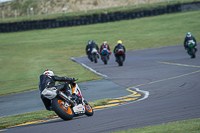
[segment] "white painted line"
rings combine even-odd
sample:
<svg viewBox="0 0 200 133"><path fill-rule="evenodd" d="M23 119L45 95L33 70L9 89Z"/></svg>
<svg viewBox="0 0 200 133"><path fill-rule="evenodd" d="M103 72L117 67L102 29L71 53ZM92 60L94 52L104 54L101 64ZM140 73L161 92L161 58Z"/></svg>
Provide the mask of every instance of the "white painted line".
<svg viewBox="0 0 200 133"><path fill-rule="evenodd" d="M134 89L138 92L140 92L144 94L144 97L141 98L135 101L141 101L146 99L147 97L148 99L149 93L150 92L141 90L138 88L132 88Z"/></svg>
<svg viewBox="0 0 200 133"><path fill-rule="evenodd" d="M100 73L96 71L90 67L86 65L85 64L78 61L73 58L70 59L75 62L76 62L84 67L94 73L104 78L108 78L108 76Z"/></svg>

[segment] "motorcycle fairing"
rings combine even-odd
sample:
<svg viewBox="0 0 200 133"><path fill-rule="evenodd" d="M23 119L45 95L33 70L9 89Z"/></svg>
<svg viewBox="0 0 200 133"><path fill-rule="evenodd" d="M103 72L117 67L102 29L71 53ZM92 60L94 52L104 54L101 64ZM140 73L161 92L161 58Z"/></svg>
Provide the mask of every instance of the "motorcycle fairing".
<svg viewBox="0 0 200 133"><path fill-rule="evenodd" d="M85 113L85 107L81 104L78 105L73 107L74 113L77 114Z"/></svg>
<svg viewBox="0 0 200 133"><path fill-rule="evenodd" d="M72 89L71 95L72 93L73 95L73 93L77 95L81 98L81 101L83 99L82 96L79 86L76 84L75 84Z"/></svg>
<svg viewBox="0 0 200 133"><path fill-rule="evenodd" d="M109 53L107 49L108 48L104 48L101 53L103 55L105 52L108 56L109 54Z"/></svg>

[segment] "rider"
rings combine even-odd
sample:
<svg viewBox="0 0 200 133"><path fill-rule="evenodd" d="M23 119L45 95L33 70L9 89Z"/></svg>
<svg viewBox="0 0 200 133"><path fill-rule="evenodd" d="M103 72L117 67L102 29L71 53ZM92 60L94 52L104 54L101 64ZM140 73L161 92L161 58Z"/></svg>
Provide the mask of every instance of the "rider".
<svg viewBox="0 0 200 133"><path fill-rule="evenodd" d="M195 50L197 51L196 45L197 47L197 45L195 37L192 35L191 36L191 32L187 32L186 35L185 39L184 40L184 47L188 52L188 47L187 43L189 40L193 40L195 43Z"/></svg>
<svg viewBox="0 0 200 133"><path fill-rule="evenodd" d="M95 49L98 51L98 55L97 53L99 59L99 48L95 41L93 40L92 40L90 49L90 53L91 53L93 48L97 48Z"/></svg>
<svg viewBox="0 0 200 133"><path fill-rule="evenodd" d="M100 48L100 53L102 58L102 52L105 47L109 53L108 60L111 54L110 48L108 44L107 45L107 41L104 41Z"/></svg>
<svg viewBox="0 0 200 133"><path fill-rule="evenodd" d="M126 54L125 56L126 49L124 45L123 45L121 40L119 40L118 39L117 44L114 49L113 52L114 53L116 58L116 62L117 62L117 58L118 54L117 55L118 49L123 49L124 51L123 57L123 61L125 61L125 58Z"/></svg>
<svg viewBox="0 0 200 133"><path fill-rule="evenodd" d="M50 111L51 109L51 100L50 100L46 98L42 95L42 91L46 88L50 88L54 87L58 90L65 91L66 96L67 95L69 95L73 98L71 99L76 99L76 97L70 94L69 89L69 87L67 81L69 82L73 82L77 80L75 78L61 77L54 75L54 72L48 69L47 70L46 69L42 75L40 75L39 80L39 87L41 94L41 98L44 104L46 109ZM63 84L55 85L56 80L57 81L65 82L67 83Z"/></svg>
<svg viewBox="0 0 200 133"><path fill-rule="evenodd" d="M89 40L87 45L86 46L86 53L88 57L89 60L91 55L91 54L90 50L91 52L91 40Z"/></svg>

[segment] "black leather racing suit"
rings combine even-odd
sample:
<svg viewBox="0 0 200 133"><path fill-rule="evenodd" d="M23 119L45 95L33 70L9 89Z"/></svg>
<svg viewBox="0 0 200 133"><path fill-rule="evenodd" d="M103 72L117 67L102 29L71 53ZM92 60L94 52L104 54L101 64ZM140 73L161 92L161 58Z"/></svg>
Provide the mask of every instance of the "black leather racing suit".
<svg viewBox="0 0 200 133"><path fill-rule="evenodd" d="M88 44L86 47L86 53L88 57L88 59L90 59L91 53L91 44Z"/></svg>
<svg viewBox="0 0 200 133"><path fill-rule="evenodd" d="M97 44L96 43L92 43L90 46L90 53L91 53L93 48L96 48L99 54L99 48Z"/></svg>
<svg viewBox="0 0 200 133"><path fill-rule="evenodd" d="M57 81L65 82L68 81L74 81L74 78L63 77L59 77L55 75L53 76L46 75L42 74L41 76L40 74L39 81L39 88L41 93L45 88L57 87L56 88L59 90L63 90L67 93L69 93L68 90L68 83L56 85L55 87L55 83ZM42 95L41 94L41 98L47 110L52 110L50 109L51 105L51 100L50 100L46 98Z"/></svg>
<svg viewBox="0 0 200 133"><path fill-rule="evenodd" d="M126 53L125 55L126 50L125 46L122 44L117 44L114 49L113 52L115 54L116 60L117 61L119 55L117 53L118 49L123 49L124 51L123 57L123 61L125 61Z"/></svg>

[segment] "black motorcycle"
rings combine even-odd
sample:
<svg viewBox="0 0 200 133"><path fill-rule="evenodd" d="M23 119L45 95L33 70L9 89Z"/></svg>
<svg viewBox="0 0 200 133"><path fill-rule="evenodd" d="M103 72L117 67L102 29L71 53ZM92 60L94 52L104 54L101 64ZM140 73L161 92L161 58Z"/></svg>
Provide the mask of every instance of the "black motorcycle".
<svg viewBox="0 0 200 133"><path fill-rule="evenodd" d="M123 66L123 63L125 58L125 54L123 49L118 49L116 55L116 60L119 66Z"/></svg>
<svg viewBox="0 0 200 133"><path fill-rule="evenodd" d="M91 52L91 61L94 61L94 63L97 63L97 61L99 57L99 56L98 52L96 48L93 48Z"/></svg>

